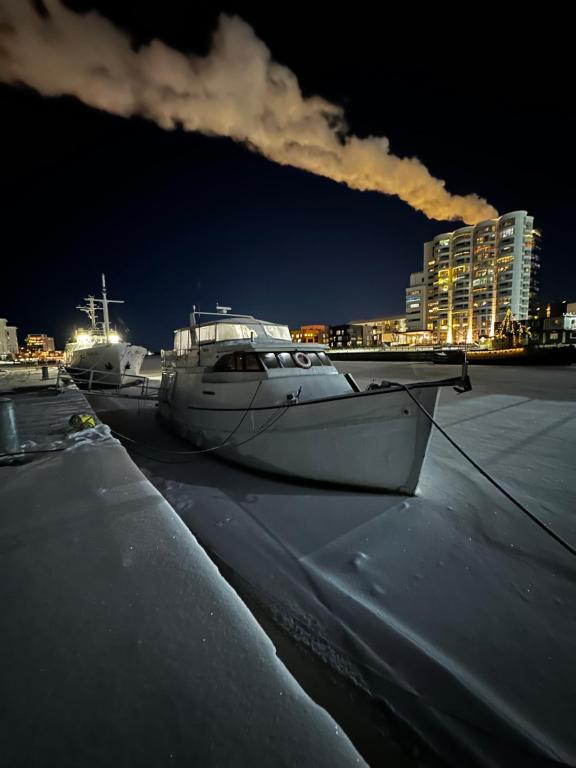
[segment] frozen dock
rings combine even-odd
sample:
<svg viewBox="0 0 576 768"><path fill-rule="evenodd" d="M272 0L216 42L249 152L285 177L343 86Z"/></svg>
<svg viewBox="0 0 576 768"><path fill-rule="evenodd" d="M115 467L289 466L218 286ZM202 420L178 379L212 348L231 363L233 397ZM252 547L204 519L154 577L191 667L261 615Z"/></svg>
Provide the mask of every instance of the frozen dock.
<svg viewBox="0 0 576 768"><path fill-rule="evenodd" d="M274 647L169 504L149 482L105 426L72 434L67 422L72 414L91 411L83 395L72 387L58 394L48 388L12 393L23 454L15 464L0 464L0 651L2 659L0 710L2 763L8 766L222 766L348 766L365 764L336 723L306 695L278 659Z"/></svg>
<svg viewBox="0 0 576 768"><path fill-rule="evenodd" d="M220 557L289 632L334 667L383 700L452 766L576 766L576 658L574 652L576 601L576 560L473 469L435 430L416 497L362 493L288 482L250 472L207 456L189 456L190 445L170 436L157 425L152 407L97 398L104 420L137 441L134 459L208 549ZM478 368L472 371L473 392L463 395L443 390L438 411L439 422L497 481L569 543L576 545L576 369ZM438 367L424 364L344 363L362 385L373 377L406 381L438 377Z"/></svg>

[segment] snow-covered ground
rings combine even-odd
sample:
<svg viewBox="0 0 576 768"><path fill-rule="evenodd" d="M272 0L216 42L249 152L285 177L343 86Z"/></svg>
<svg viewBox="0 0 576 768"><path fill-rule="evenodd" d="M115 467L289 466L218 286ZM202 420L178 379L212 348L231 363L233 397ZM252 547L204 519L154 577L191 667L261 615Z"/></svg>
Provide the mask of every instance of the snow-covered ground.
<svg viewBox="0 0 576 768"><path fill-rule="evenodd" d="M73 414L94 414L82 393L73 385L56 388L56 368L53 376L48 381L41 380L41 373L24 374L16 371L10 376L4 379L4 391L0 393L1 397L9 399L14 410L16 429L9 446L11 451L23 451L21 455L12 457L22 463L28 463L39 457L35 452L71 450L81 444L94 442L104 438L110 440L109 429L100 424L95 430L76 432L70 427L69 420ZM5 450L6 436L0 442L0 453ZM10 459L4 456L4 463Z"/></svg>
<svg viewBox="0 0 576 768"><path fill-rule="evenodd" d="M7 766L69 767L140 766L303 766L331 768L365 764L346 736L325 711L313 703L279 661L272 644L171 507L142 474L104 425L74 434L67 423L72 414L90 411L83 396L73 386L58 394L44 389L13 395L23 449L54 451L25 456L26 464L0 464L0 658L0 764Z"/></svg>
<svg viewBox="0 0 576 768"><path fill-rule="evenodd" d="M43 380L43 367L36 365L17 365L4 363L0 363L0 395L9 391L32 387L37 388L43 386L53 386L58 376L58 367L53 365L47 366L48 370L48 380Z"/></svg>
<svg viewBox="0 0 576 768"><path fill-rule="evenodd" d="M249 472L207 456L150 451L146 444L180 452L191 448L156 425L154 407L100 399L104 419L140 442L135 460L199 539L248 583L256 595L297 638L393 708L454 765L576 765L576 653L576 561L485 480L434 430L416 497L353 492L289 483ZM525 506L576 546L574 496L576 489L576 368L521 369L473 366L473 392L461 395L443 389L437 413L439 421L462 446ZM349 363L341 363L362 383L381 378L406 381L452 375L454 368L418 363Z"/></svg>

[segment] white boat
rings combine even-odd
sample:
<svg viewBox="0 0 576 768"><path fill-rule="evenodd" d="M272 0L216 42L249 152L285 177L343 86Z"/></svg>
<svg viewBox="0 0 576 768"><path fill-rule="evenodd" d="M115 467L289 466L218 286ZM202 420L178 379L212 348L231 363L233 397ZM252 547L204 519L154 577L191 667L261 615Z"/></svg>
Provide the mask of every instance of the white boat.
<svg viewBox="0 0 576 768"><path fill-rule="evenodd" d="M464 370L461 378L407 385L386 382L362 392L350 374L338 373L321 344L293 344L288 327L242 315L215 314L209 321L197 323L193 312L190 326L175 331L174 351L162 353L162 378L159 396L159 415L200 450L207 450L257 470L308 480L386 491L414 494L428 445L432 423L421 407L433 416L439 386L459 386L461 391L471 388Z"/></svg>
<svg viewBox="0 0 576 768"><path fill-rule="evenodd" d="M108 305L112 303L125 303L120 300L108 299L104 273L102 276L102 298L98 299L91 295L85 299L87 304L76 307L87 314L90 321L90 328L76 328L73 339L65 345L64 364L76 381L91 386L108 386L113 387L126 386L137 382L142 362L147 353L145 347L135 346L122 340L116 330L111 328ZM101 308L104 320L98 323L97 316Z"/></svg>

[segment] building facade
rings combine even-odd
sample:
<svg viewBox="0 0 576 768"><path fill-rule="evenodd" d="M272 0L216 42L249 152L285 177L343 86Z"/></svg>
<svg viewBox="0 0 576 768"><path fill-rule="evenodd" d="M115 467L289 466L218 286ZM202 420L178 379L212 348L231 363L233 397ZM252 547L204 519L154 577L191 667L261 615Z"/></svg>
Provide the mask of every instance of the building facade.
<svg viewBox="0 0 576 768"><path fill-rule="evenodd" d="M576 313L565 313L560 317L540 318L530 321L530 326L532 338L541 344L569 344L576 345Z"/></svg>
<svg viewBox="0 0 576 768"><path fill-rule="evenodd" d="M410 274L410 284L406 291L406 295L405 299L406 305L406 320L407 330L411 332L425 330L424 323L426 299L426 284L424 272L416 272Z"/></svg>
<svg viewBox="0 0 576 768"><path fill-rule="evenodd" d="M462 343L492 337L497 323L501 322L509 308L516 320L527 320L536 313L541 236L534 226L533 218L525 211L515 211L473 226L468 226L437 236L424 246L424 275L425 296L423 302L423 326L438 343Z"/></svg>
<svg viewBox="0 0 576 768"><path fill-rule="evenodd" d="M537 308L536 317L541 319L558 318L566 314L572 314L576 313L576 301L563 300L563 301L540 302Z"/></svg>
<svg viewBox="0 0 576 768"><path fill-rule="evenodd" d="M364 330L363 334L365 346L372 347L377 347L387 344L393 344L406 343L405 335L408 329L407 324L407 317L404 315L396 315L394 316L378 317L373 319L352 321L352 325L361 326Z"/></svg>
<svg viewBox="0 0 576 768"><path fill-rule="evenodd" d="M299 329L291 330L290 332L292 339L295 343L312 343L329 344L329 331L328 326L320 324L314 324L310 325L302 325Z"/></svg>
<svg viewBox="0 0 576 768"><path fill-rule="evenodd" d="M17 337L17 328L14 326L8 326L6 318L0 318L0 356L7 357L17 356L19 349Z"/></svg>
<svg viewBox="0 0 576 768"><path fill-rule="evenodd" d="M50 337L45 334L29 334L26 338L25 343L28 352L32 354L46 352L53 352L55 348L53 337Z"/></svg>
<svg viewBox="0 0 576 768"><path fill-rule="evenodd" d="M329 326L329 345L333 348L351 348L364 347L364 327L360 324L349 324Z"/></svg>
<svg viewBox="0 0 576 768"><path fill-rule="evenodd" d="M567 300L552 302L541 302L537 309L537 317L529 322L532 339L542 344L569 344L576 345L576 302Z"/></svg>

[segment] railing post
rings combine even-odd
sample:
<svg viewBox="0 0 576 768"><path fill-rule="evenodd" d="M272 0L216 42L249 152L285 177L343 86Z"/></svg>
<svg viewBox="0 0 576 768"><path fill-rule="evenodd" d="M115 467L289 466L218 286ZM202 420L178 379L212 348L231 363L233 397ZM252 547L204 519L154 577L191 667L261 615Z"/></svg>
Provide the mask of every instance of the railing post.
<svg viewBox="0 0 576 768"><path fill-rule="evenodd" d="M92 389L93 376L94 370L92 369L90 369L89 384L89 389Z"/></svg>
<svg viewBox="0 0 576 768"><path fill-rule="evenodd" d="M14 403L12 399L7 397L0 397L0 453L14 453L18 451L19 447L18 433L15 412Z"/></svg>

